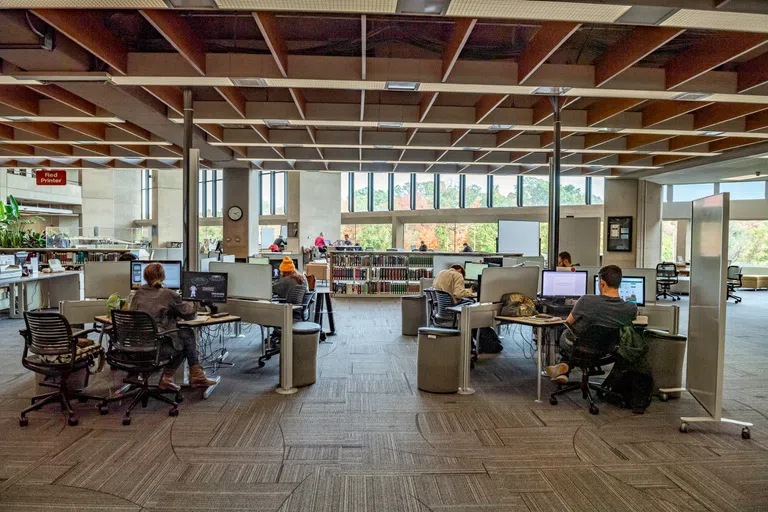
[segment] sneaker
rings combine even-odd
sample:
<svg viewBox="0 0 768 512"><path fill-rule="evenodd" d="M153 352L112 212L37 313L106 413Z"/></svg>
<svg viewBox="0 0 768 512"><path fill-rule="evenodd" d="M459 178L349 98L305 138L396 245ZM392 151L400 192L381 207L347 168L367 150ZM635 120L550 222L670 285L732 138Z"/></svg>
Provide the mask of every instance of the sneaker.
<svg viewBox="0 0 768 512"><path fill-rule="evenodd" d="M551 382L559 384L564 384L568 383L568 376L563 374L558 376L551 379Z"/></svg>
<svg viewBox="0 0 768 512"><path fill-rule="evenodd" d="M545 371L548 376L553 379L561 375L567 374L569 370L569 366L565 363L561 363L559 364L545 367Z"/></svg>

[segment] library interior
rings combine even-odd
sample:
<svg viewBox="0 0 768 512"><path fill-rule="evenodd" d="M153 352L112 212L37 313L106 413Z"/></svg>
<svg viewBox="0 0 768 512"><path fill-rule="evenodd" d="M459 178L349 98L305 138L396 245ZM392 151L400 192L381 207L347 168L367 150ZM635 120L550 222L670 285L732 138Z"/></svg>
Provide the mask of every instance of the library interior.
<svg viewBox="0 0 768 512"><path fill-rule="evenodd" d="M0 0L0 430L0 510L164 511L168 510L351 511L755 511L768 509L768 381L760 381L768 362L768 42L768 2L756 0Z"/></svg>

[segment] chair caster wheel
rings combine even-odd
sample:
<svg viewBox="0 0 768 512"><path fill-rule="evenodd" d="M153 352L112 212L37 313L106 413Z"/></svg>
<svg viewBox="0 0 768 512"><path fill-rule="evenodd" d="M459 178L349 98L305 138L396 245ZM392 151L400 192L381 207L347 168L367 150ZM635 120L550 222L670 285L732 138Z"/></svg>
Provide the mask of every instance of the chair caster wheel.
<svg viewBox="0 0 768 512"><path fill-rule="evenodd" d="M669 397L667 393L662 393L659 395L659 399L663 402L667 402L669 399Z"/></svg>
<svg viewBox="0 0 768 512"><path fill-rule="evenodd" d="M69 416L71 417L68 417L67 422L69 426L77 426L79 422L77 418L73 416Z"/></svg>
<svg viewBox="0 0 768 512"><path fill-rule="evenodd" d="M122 421L122 425L127 426L131 424L131 418L129 417L124 417Z"/></svg>
<svg viewBox="0 0 768 512"><path fill-rule="evenodd" d="M28 418L24 417L20 417L19 419L19 423L20 427L24 427L28 426L29 423Z"/></svg>
<svg viewBox="0 0 768 512"><path fill-rule="evenodd" d="M178 403L182 403L184 399L183 395L181 393L177 393L177 394L175 397L175 401L178 405Z"/></svg>
<svg viewBox="0 0 768 512"><path fill-rule="evenodd" d="M265 362L260 360L259 362L258 360L258 366L259 368L263 368L265 366Z"/></svg>
<svg viewBox="0 0 768 512"><path fill-rule="evenodd" d="M557 398L553 397L550 397L549 402L552 405L557 405L558 403L558 402Z"/></svg>
<svg viewBox="0 0 768 512"><path fill-rule="evenodd" d="M686 423L684 422L680 424L679 431L682 433L687 433L689 430L689 425Z"/></svg>
<svg viewBox="0 0 768 512"><path fill-rule="evenodd" d="M750 430L748 427L744 427L742 430L741 434L743 439L748 440L752 437L751 436Z"/></svg>
<svg viewBox="0 0 768 512"><path fill-rule="evenodd" d="M168 414L170 417L174 417L178 416L179 412L179 410L175 407L174 407L169 410Z"/></svg>
<svg viewBox="0 0 768 512"><path fill-rule="evenodd" d="M107 415L109 411L107 407L105 406L101 407L99 407L99 411L100 415Z"/></svg>
<svg viewBox="0 0 768 512"><path fill-rule="evenodd" d="M594 415L598 415L599 413L599 408L593 404L591 406L590 404L589 410L590 414Z"/></svg>

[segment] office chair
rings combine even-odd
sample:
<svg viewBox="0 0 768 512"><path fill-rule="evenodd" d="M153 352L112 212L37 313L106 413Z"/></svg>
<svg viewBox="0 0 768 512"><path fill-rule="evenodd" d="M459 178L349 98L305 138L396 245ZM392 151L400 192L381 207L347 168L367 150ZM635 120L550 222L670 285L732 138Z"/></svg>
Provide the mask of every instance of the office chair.
<svg viewBox="0 0 768 512"><path fill-rule="evenodd" d="M558 384L557 390L550 395L550 404L554 405L558 403L557 396L567 393L576 389L581 389L583 398L589 401L589 412L594 415L599 414L599 408L596 406L591 392L596 391L599 397L610 395L615 396L618 402L622 402L622 397L616 393L604 387L602 383L588 381L590 377L605 374L602 366L614 363L615 359L614 353L620 342L620 330L616 328L609 328L598 326L591 326L582 336L575 340L571 357L568 362L570 369L577 368L581 371L581 379L577 381L570 381L564 384Z"/></svg>
<svg viewBox="0 0 768 512"><path fill-rule="evenodd" d="M678 271L676 265L673 263L659 263L656 267L656 280L657 284L656 299L662 298L672 298L673 301L681 299L679 293L670 291L672 286L678 284Z"/></svg>
<svg viewBox="0 0 768 512"><path fill-rule="evenodd" d="M737 266L729 266L727 269L727 298L733 298L736 304L740 303L743 299L739 296L736 296L735 293L736 288L742 287L742 283L741 279L742 277L741 268Z"/></svg>
<svg viewBox="0 0 768 512"><path fill-rule="evenodd" d="M170 362L170 358L160 356L162 343L171 343L170 335L182 329L175 329L159 332L153 318L147 313L138 311L118 310L113 309L111 313L112 321L112 328L106 359L111 368L127 372L130 376L123 381L129 386L117 394L104 399L99 405L100 414L108 414L108 404L133 397L122 421L123 426L132 424L130 414L140 401L143 407L147 407L150 398L172 405L168 416L178 416L178 405L183 399L181 393L168 390L162 390L156 385L149 385L149 379L152 375L161 371ZM175 401L165 395L175 393Z"/></svg>
<svg viewBox="0 0 768 512"><path fill-rule="evenodd" d="M442 327L449 327L455 329L457 322L457 314L448 309L455 305L453 296L449 293L441 290L433 289L435 300L436 309L434 317L435 325Z"/></svg>
<svg viewBox="0 0 768 512"><path fill-rule="evenodd" d="M434 295L434 288L424 288L424 294L426 295L427 305L428 326L435 326L436 303L436 299Z"/></svg>
<svg viewBox="0 0 768 512"><path fill-rule="evenodd" d="M28 425L27 413L41 409L45 405L58 402L66 415L68 424L72 426L78 425L78 420L70 404L70 399L75 398L82 402L89 400L102 400L103 397L93 396L70 388L67 381L71 375L94 364L97 358L103 355L103 351L99 345L92 343L82 347L78 346L78 339L86 338L89 333L96 332L94 328L73 333L70 324L64 316L57 313L24 312L26 328L20 332L24 336L25 344L22 359L22 365L33 372L44 375L44 380L39 385L56 389L56 391L35 396L31 400L31 406L20 412L19 425L23 427ZM85 387L89 383L86 375Z"/></svg>

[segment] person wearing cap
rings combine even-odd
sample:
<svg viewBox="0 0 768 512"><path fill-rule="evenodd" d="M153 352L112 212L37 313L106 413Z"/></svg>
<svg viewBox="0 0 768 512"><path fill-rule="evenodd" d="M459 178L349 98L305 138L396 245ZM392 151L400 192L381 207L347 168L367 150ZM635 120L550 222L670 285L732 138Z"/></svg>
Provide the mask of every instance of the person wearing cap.
<svg viewBox="0 0 768 512"><path fill-rule="evenodd" d="M295 265L290 257L286 256L283 259L279 267L280 275L280 279L273 285L272 294L280 298L286 299L293 288L300 286L306 287L306 280L302 274L296 271Z"/></svg>

